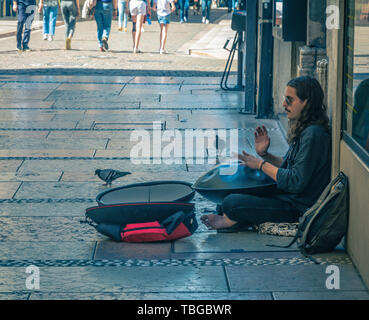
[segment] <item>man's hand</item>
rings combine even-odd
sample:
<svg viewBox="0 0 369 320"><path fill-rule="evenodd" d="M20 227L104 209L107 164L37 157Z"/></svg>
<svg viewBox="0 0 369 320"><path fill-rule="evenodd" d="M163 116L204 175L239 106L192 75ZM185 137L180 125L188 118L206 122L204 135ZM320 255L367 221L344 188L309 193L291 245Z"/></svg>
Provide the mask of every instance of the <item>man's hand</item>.
<svg viewBox="0 0 369 320"><path fill-rule="evenodd" d="M244 151L242 151L242 154L238 154L238 159L242 161L241 165L244 165L252 169L259 169L262 162L263 161L249 154Z"/></svg>
<svg viewBox="0 0 369 320"><path fill-rule="evenodd" d="M115 18L117 17L117 9L113 9L113 13L112 17Z"/></svg>
<svg viewBox="0 0 369 320"><path fill-rule="evenodd" d="M260 156L265 156L270 145L270 138L266 129L265 126L260 127L259 125L255 130L254 134L255 138L255 149L256 153Z"/></svg>
<svg viewBox="0 0 369 320"><path fill-rule="evenodd" d="M41 13L43 8L43 4L41 1L38 8L38 13Z"/></svg>
<svg viewBox="0 0 369 320"><path fill-rule="evenodd" d="M16 12L17 12L18 6L16 2L13 2L13 11Z"/></svg>

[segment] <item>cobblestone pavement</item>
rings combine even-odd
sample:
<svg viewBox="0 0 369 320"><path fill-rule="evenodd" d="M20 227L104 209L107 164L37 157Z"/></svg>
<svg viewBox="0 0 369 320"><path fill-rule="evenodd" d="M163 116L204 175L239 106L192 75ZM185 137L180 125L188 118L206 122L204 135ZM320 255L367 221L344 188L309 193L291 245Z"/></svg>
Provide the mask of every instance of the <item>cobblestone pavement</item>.
<svg viewBox="0 0 369 320"><path fill-rule="evenodd" d="M79 223L84 219L85 209L96 204L95 196L106 189L94 174L95 168L112 168L130 171L132 174L115 181L112 187L138 182L157 180L182 180L192 183L211 168L213 164L159 164L136 165L129 160L133 143L129 138L134 129L146 129L151 133L153 121L161 121L165 130L176 129L183 133L185 129L238 129L240 148L252 153L253 131L257 124L265 124L272 137L271 153L283 155L288 147L277 119L262 120L239 112L243 105L243 92L224 92L219 89L220 73L226 61L208 57L200 58L185 55L175 51L187 43L190 47L200 31L212 30L215 25L190 24L186 25L173 24L168 44L173 53L162 57L153 52L137 56L122 51L126 44L122 41L119 47L115 48L113 37L130 38L113 27L112 52L102 55L96 51L94 22L85 22L78 25L74 50L67 54L63 49L62 30L58 28L56 41L52 43L41 42L39 34L33 34L31 45L36 51L19 55L13 52L14 38L1 40L1 50L0 105L0 299L255 299L260 300L283 299L368 299L368 292L346 252L340 247L334 253L315 255L319 265L300 255L295 246L289 249L267 247L269 243L284 244L291 239L248 231L231 234L219 234L200 225L193 236L172 242L139 244L112 242L88 225ZM328 290L326 267L331 264L338 265L340 272L340 290ZM197 217L215 210L215 204L197 194L193 200ZM27 267L32 264L40 269L40 288L34 290L26 287ZM157 34L155 23L145 29L142 49L148 52L155 47L148 44ZM56 47L47 51L44 46Z"/></svg>

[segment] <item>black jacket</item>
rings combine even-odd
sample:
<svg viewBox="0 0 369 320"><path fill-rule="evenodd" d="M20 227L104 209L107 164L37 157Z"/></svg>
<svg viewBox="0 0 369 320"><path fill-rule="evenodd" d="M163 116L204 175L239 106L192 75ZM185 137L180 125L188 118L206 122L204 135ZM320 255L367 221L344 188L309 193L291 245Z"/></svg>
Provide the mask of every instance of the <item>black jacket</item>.
<svg viewBox="0 0 369 320"><path fill-rule="evenodd" d="M287 201L302 212L306 211L309 207L313 205L329 182L331 177L331 136L323 126L319 125L311 125L304 129L295 143L291 144L282 164L277 173L277 188L281 193L276 195L277 198Z"/></svg>

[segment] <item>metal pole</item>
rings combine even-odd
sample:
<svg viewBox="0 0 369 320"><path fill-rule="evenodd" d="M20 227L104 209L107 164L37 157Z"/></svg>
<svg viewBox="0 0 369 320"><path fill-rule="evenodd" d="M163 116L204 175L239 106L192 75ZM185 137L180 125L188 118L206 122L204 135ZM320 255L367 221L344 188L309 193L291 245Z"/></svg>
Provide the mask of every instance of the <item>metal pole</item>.
<svg viewBox="0 0 369 320"><path fill-rule="evenodd" d="M246 27L245 38L246 43L245 62L245 72L246 76L245 81L245 101L244 108L240 113L255 113L256 104L255 106L256 81L257 55L257 8L258 0L246 0Z"/></svg>
<svg viewBox="0 0 369 320"><path fill-rule="evenodd" d="M272 22L272 0L262 0L260 4L260 15L261 19L259 20L260 30L260 51L259 49L258 78L257 111L257 118L266 118L271 117L273 113L272 98L272 83L273 49Z"/></svg>

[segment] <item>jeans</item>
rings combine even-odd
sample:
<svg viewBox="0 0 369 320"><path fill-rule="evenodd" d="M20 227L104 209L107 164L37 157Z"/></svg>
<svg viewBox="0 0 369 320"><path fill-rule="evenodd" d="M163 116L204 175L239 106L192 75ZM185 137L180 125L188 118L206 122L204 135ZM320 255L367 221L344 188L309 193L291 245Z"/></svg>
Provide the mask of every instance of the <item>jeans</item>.
<svg viewBox="0 0 369 320"><path fill-rule="evenodd" d="M43 7L43 34L54 35L55 35L55 29L58 12L58 6L46 6L48 7Z"/></svg>
<svg viewBox="0 0 369 320"><path fill-rule="evenodd" d="M222 206L222 210L228 218L239 223L249 225L258 225L265 222L273 222L277 223L284 222L298 222L299 217L302 213L297 209L287 202L273 197L262 197L245 194L229 194L223 201Z"/></svg>
<svg viewBox="0 0 369 320"><path fill-rule="evenodd" d="M187 21L188 20L189 2L189 0L178 0L180 9L180 20L183 22L185 17Z"/></svg>
<svg viewBox="0 0 369 320"><path fill-rule="evenodd" d="M95 13L95 18L97 25L97 35L99 46L100 47L102 47L102 39L104 38L108 39L109 37L112 21L113 7L112 2L108 3L104 3L99 1L96 6Z"/></svg>
<svg viewBox="0 0 369 320"><path fill-rule="evenodd" d="M61 10L63 18L65 25L65 37L72 37L74 33L75 30L77 13L78 13L77 7L74 2L75 1L61 1Z"/></svg>
<svg viewBox="0 0 369 320"><path fill-rule="evenodd" d="M210 12L212 0L202 0L202 16L205 17L206 15L206 19L209 20L210 16Z"/></svg>
<svg viewBox="0 0 369 320"><path fill-rule="evenodd" d="M27 47L30 39L31 30L31 26L37 9L36 5L29 5L27 6L22 3L18 3L18 12L17 35L17 47L20 48L22 47L20 46ZM23 31L23 27L24 29L24 34Z"/></svg>
<svg viewBox="0 0 369 320"><path fill-rule="evenodd" d="M5 0L6 12L6 16L16 16L16 11L15 13L12 9L13 5L13 1L11 0Z"/></svg>
<svg viewBox="0 0 369 320"><path fill-rule="evenodd" d="M126 28L127 28L127 24L128 18L126 12L126 8L127 4L125 0L118 0L118 13L119 11L118 21L119 27L125 26L123 27ZM123 24L124 21L124 26Z"/></svg>

